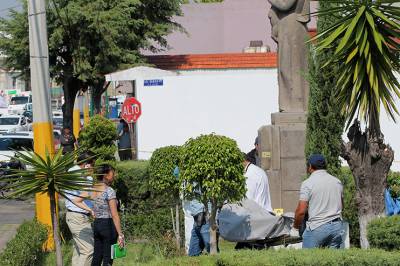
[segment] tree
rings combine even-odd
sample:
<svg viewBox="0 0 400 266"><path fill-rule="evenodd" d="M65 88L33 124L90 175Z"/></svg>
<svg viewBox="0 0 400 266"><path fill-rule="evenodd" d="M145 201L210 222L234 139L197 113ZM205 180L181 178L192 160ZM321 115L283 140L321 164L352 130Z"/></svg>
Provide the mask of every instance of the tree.
<svg viewBox="0 0 400 266"><path fill-rule="evenodd" d="M92 182L83 177L85 173L86 169L80 170L65 171L75 166L75 159L79 152L68 153L62 156L62 148L52 157L48 152L44 159L38 154L34 152L28 151L21 152L15 151L15 156L13 160L18 161L25 165L27 169L17 170L10 170L11 173L4 178L10 183L6 188L14 191L6 197L12 198L18 196L31 196L40 193L48 193L50 200L50 209L52 226L55 245L57 266L62 266L62 257L61 244L59 234L59 225L56 207L56 195L66 196L67 191L78 191L89 190L93 186ZM84 162L77 162L79 164Z"/></svg>
<svg viewBox="0 0 400 266"><path fill-rule="evenodd" d="M144 61L139 51L146 49L156 51L167 47L165 36L173 30L181 27L173 21L173 16L180 14L181 0L122 0L118 1L102 0L50 0L47 12L49 43L50 69L52 78L63 86L65 102L63 107L64 119L64 126L72 127L72 113L76 95L81 90L91 89L96 109L100 111L100 99L107 86L105 82L104 74L135 65ZM8 67L21 71L25 74L29 72L29 59L27 9L25 2L22 12L11 11L8 18L0 20L0 50L7 56L6 63Z"/></svg>
<svg viewBox="0 0 400 266"><path fill-rule="evenodd" d="M209 135L203 135L195 139L190 139L184 144L182 152L181 171L181 185L184 189L183 193L185 199L197 199L204 204L206 212L210 213L209 221L210 225L211 247L210 254L217 254L217 233L216 214L218 209L226 203L238 201L244 198L246 192L245 183L245 178L243 174L243 156L235 141L226 137L213 134ZM211 210L208 210L208 203L211 203Z"/></svg>
<svg viewBox="0 0 400 266"><path fill-rule="evenodd" d="M314 153L319 153L324 155L328 163L328 171L332 174L336 176L341 173L341 163L339 158L341 150L342 135L345 122L339 108L335 97L336 75L338 71L338 65L332 64L322 67L329 61L333 55L335 49L332 48L323 50L318 53L311 51L309 63L309 75L310 91L308 112L307 121L307 126L305 152L307 158ZM317 27L317 31L320 32L330 27L337 19L334 17L327 16L318 18ZM322 12L334 6L330 3L326 3L322 1L318 9Z"/></svg>
<svg viewBox="0 0 400 266"><path fill-rule="evenodd" d="M115 164L115 152L118 150L114 142L117 138L117 132L115 126L113 122L99 115L96 115L90 119L89 124L83 128L80 132L78 140L79 145L82 150L91 151L96 157L96 165L98 165L106 162L110 164Z"/></svg>
<svg viewBox="0 0 400 266"><path fill-rule="evenodd" d="M175 204L175 219L173 217L172 222L177 244L178 250L181 246L180 227L180 201L179 192L180 188L179 179L174 174L174 170L180 164L181 146L166 146L168 147L157 148L153 153L149 163L150 182L150 186L156 191L171 199ZM171 215L173 216L173 210L171 207Z"/></svg>
<svg viewBox="0 0 400 266"><path fill-rule="evenodd" d="M317 52L329 49L336 43L338 44L331 59L327 64L339 64L336 91L337 103L347 121L348 133L349 142L342 145L341 155L348 163L355 179L357 190L357 198L360 228L360 243L363 248L369 248L367 236L367 223L377 216L384 215L384 192L387 176L394 157L394 153L390 146L384 143L384 137L381 131L379 120L381 105L394 121L398 111L395 105L395 98L400 96L399 83L394 73L399 71L399 63L398 52L400 47L397 41L400 37L400 25L398 21L400 14L400 9L392 5L395 1L390 0L382 1L324 0L337 5L327 10L318 12L319 17L334 16L339 19L331 27L319 33L315 38L317 42ZM366 125L363 131L359 119ZM356 118L353 125L351 121Z"/></svg>

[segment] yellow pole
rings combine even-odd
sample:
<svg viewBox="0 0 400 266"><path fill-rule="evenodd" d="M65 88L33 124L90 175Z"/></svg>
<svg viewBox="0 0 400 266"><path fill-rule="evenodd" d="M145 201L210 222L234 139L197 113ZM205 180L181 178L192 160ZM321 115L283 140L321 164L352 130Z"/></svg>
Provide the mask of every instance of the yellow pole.
<svg viewBox="0 0 400 266"><path fill-rule="evenodd" d="M87 126L89 122L89 95L87 90L84 94L83 108L84 120L84 126Z"/></svg>
<svg viewBox="0 0 400 266"><path fill-rule="evenodd" d="M76 97L73 112L73 133L76 139L78 139L79 134L80 130L80 107L79 109L80 102L79 104L81 97L80 99L79 92Z"/></svg>
<svg viewBox="0 0 400 266"><path fill-rule="evenodd" d="M50 97L50 83L47 35L46 12L46 7L45 0L28 0L28 7L29 33L30 69L33 109L34 151L43 156L48 152L54 155L52 117ZM51 215L50 210L50 199L48 194L39 193L35 195L36 205L36 216L39 221L52 229ZM49 236L44 248L48 250L54 249L54 245L53 230L49 230Z"/></svg>

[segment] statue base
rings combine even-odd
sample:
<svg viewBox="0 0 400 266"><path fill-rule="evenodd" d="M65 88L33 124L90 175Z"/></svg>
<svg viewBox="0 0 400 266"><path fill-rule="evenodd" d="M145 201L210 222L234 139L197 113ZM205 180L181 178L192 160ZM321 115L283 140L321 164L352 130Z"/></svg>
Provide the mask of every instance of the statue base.
<svg viewBox="0 0 400 266"><path fill-rule="evenodd" d="M306 159L304 154L306 134L306 113L273 113L271 116L272 125L263 126L258 130L260 159L260 167L266 171L269 178L269 182L272 204L273 208L283 208L285 212L290 212L296 209L299 198L299 192L301 184L306 175Z"/></svg>

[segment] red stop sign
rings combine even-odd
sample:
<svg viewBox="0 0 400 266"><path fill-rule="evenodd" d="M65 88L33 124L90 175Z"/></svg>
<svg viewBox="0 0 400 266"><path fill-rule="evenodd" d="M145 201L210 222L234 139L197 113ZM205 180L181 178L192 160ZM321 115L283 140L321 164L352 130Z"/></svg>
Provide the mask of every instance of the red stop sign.
<svg viewBox="0 0 400 266"><path fill-rule="evenodd" d="M141 114L141 104L136 98L132 97L133 98L127 98L124 102L122 108L122 118L128 123L134 123L137 121Z"/></svg>

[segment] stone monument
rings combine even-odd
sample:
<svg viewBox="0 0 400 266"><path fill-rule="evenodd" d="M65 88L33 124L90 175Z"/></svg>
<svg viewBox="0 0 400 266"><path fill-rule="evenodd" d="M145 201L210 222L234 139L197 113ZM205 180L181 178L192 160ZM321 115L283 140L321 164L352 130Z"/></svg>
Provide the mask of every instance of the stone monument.
<svg viewBox="0 0 400 266"><path fill-rule="evenodd" d="M305 76L308 70L308 50L305 42L308 37L307 23L310 19L309 11L310 7L309 0L269 0L272 7L268 14L272 27L272 38L278 43L278 73L279 95L279 112L271 114L271 125L261 127L258 132L260 144L261 167L266 170L269 178L271 197L273 208L283 208L285 212L295 210L299 197L299 191L301 183L306 174L306 162L304 153L306 129L306 113L308 105L309 86Z"/></svg>

